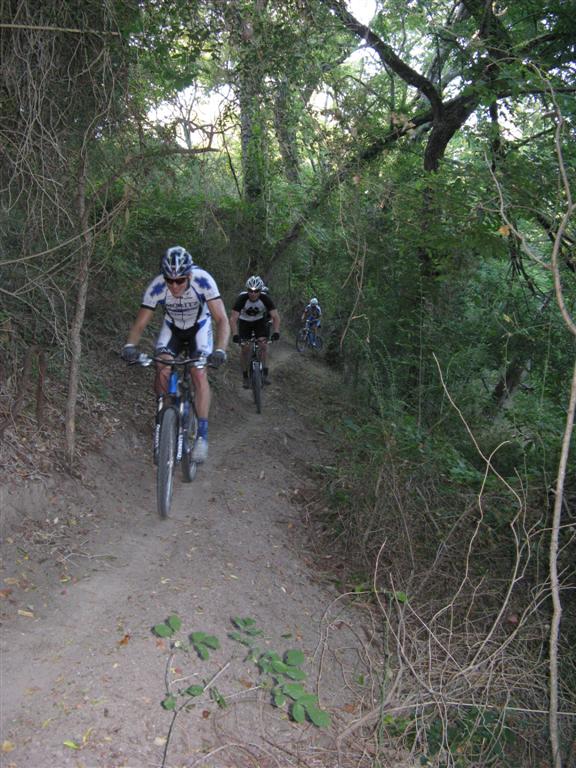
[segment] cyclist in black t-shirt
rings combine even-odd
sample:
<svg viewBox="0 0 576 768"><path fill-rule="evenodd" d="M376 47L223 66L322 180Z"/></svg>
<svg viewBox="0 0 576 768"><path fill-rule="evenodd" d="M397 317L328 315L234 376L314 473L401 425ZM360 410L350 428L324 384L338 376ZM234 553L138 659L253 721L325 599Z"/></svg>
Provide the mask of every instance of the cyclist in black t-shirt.
<svg viewBox="0 0 576 768"><path fill-rule="evenodd" d="M238 343L250 339L253 330L258 340L263 368L263 380L266 385L270 383L267 361L268 325L270 320L272 324L272 334L270 338L274 341L279 339L280 317L274 303L267 292L263 292L264 282L259 276L253 275L247 281L245 285L246 290L240 293L233 306L230 317L230 325L233 336L233 342ZM249 388L248 369L250 353L249 345L243 344L241 351L241 364L244 388Z"/></svg>

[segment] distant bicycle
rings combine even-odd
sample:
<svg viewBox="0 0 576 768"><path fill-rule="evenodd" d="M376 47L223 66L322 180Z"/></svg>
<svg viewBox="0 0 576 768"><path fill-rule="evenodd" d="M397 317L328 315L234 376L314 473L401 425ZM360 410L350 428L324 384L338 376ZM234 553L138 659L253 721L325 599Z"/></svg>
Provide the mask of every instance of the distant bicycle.
<svg viewBox="0 0 576 768"><path fill-rule="evenodd" d="M303 353L308 348L318 351L322 350L323 346L323 342L321 336L316 331L316 327L314 323L308 320L305 326L304 326L299 330L296 341L296 347L299 353Z"/></svg>
<svg viewBox="0 0 576 768"><path fill-rule="evenodd" d="M157 466L157 505L160 518L166 518L170 511L173 493L175 468L177 464L181 465L183 481L188 483L195 479L198 464L192 460L192 451L197 433L198 421L194 399L194 389L190 373L191 367L204 368L207 364L207 355L167 360L142 354L134 363L148 368L153 362L172 367L169 382L168 393L159 399L154 435L154 462Z"/></svg>

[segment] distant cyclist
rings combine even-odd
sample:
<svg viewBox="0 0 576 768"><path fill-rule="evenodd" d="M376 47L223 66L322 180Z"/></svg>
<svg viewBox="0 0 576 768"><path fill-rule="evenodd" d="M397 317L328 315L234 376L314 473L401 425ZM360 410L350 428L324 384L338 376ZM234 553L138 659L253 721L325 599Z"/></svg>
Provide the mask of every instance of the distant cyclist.
<svg viewBox="0 0 576 768"><path fill-rule="evenodd" d="M301 321L306 324L307 329L309 329L312 337L314 339L318 330L321 325L321 321L322 311L318 299L314 297L310 299L310 301L306 306L302 314Z"/></svg>
<svg viewBox="0 0 576 768"><path fill-rule="evenodd" d="M195 265L189 253L179 245L167 249L160 264L162 272L153 279L145 290L140 308L121 353L121 357L128 362L136 361L139 356L137 345L157 306L161 307L164 313L164 321L155 344L155 355L167 360L174 359L187 345L190 355L206 354L212 366L218 367L227 360L226 349L229 341L230 329L225 307L214 279L209 273ZM192 367L191 374L195 390L195 401L198 418L198 435L192 451L192 459L198 463L205 461L208 453L208 420L211 398L211 393L206 369ZM154 388L158 398L167 393L171 367L157 364ZM214 351L212 319L216 327L216 347Z"/></svg>
<svg viewBox="0 0 576 768"><path fill-rule="evenodd" d="M233 306L230 318L230 324L234 343L250 340L253 330L257 336L263 367L263 383L270 384L269 371L267 365L267 347L269 332L269 321L271 321L273 331L270 338L274 341L279 339L280 317L274 303L266 291L264 292L265 286L263 281L259 276L253 275L246 281L245 290L240 293ZM241 365L243 380L243 388L248 389L250 385L248 374L250 351L249 345L243 344L241 350Z"/></svg>

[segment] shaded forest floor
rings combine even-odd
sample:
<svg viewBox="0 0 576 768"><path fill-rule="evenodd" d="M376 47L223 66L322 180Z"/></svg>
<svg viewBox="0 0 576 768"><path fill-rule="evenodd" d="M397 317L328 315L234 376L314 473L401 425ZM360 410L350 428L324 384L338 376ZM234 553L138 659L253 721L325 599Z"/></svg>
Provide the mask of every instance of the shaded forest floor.
<svg viewBox="0 0 576 768"><path fill-rule="evenodd" d="M2 670L0 764L5 768L140 768L156 766L299 766L372 765L371 752L348 754L350 743L339 744L338 736L376 703L383 653L368 605L350 603L337 588L336 555L314 545L323 504L315 467L332 462L336 448L318 421L316 403L339 405L338 379L320 360L299 356L287 341L272 348L272 385L266 389L263 415L257 415L248 392L241 390L236 350L227 366L211 375L214 386L210 457L190 486L177 481L170 519L159 520L155 504L155 476L150 457L151 408L150 374L140 369L114 371L119 386L130 393L126 412L92 402L92 417L78 427L83 456L74 476L53 470L58 451L50 436L32 436L38 462L22 461L5 476L2 504L1 638ZM328 729L291 722L285 708L274 708L255 663L246 659L246 648L229 638L233 617L250 617L264 633L258 640L259 650L282 653L295 647L305 652L306 690L316 694L333 721ZM217 636L221 646L204 662L195 653L171 652L169 641L155 636L151 628L175 613L182 619L181 639L195 630ZM211 682L211 688L180 712L170 733L172 714L161 707L166 692ZM391 756L390 765L407 765Z"/></svg>

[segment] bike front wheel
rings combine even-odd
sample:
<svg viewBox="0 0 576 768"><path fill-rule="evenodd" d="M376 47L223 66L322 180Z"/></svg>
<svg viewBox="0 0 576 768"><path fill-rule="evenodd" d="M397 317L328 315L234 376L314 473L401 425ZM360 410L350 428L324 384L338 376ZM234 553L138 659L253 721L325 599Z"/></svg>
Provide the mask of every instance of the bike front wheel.
<svg viewBox="0 0 576 768"><path fill-rule="evenodd" d="M158 458L157 481L157 501L158 511L161 518L166 518L169 514L173 492L174 482L174 474L176 458L178 418L176 410L171 407L165 410L161 418Z"/></svg>
<svg viewBox="0 0 576 768"><path fill-rule="evenodd" d="M307 332L305 329L301 329L298 333L296 341L296 348L299 353L303 353L306 347L307 339Z"/></svg>
<svg viewBox="0 0 576 768"><path fill-rule="evenodd" d="M192 482L196 476L197 470L197 463L192 460L192 450L194 446L197 435L197 417L191 402L188 414L188 425L183 440L183 446L181 463L182 471L182 480L187 483Z"/></svg>
<svg viewBox="0 0 576 768"><path fill-rule="evenodd" d="M321 337L317 335L316 335L313 341L313 346L316 350L321 351L323 347L323 342Z"/></svg>
<svg viewBox="0 0 576 768"><path fill-rule="evenodd" d="M257 413L261 414L262 400L262 373L260 364L253 362L251 370L251 381L254 400L256 407Z"/></svg>

